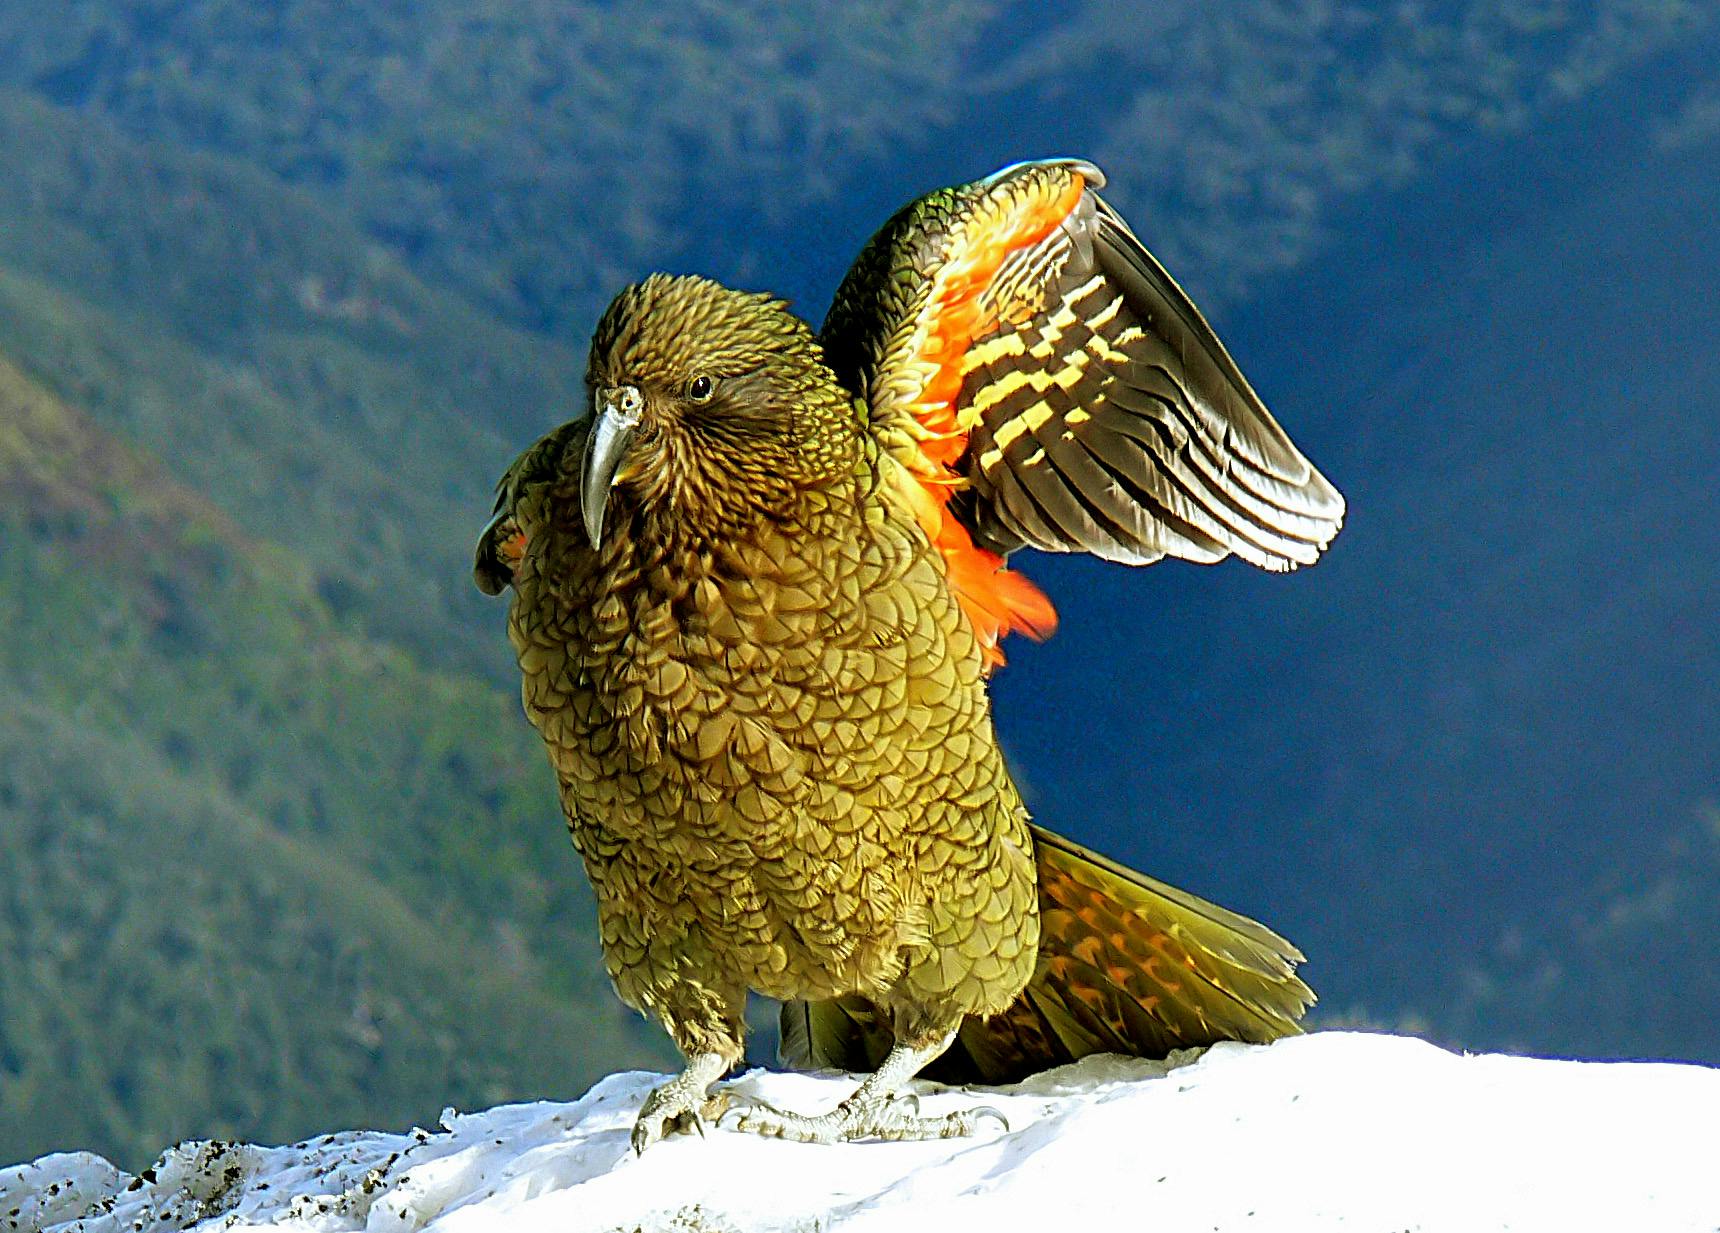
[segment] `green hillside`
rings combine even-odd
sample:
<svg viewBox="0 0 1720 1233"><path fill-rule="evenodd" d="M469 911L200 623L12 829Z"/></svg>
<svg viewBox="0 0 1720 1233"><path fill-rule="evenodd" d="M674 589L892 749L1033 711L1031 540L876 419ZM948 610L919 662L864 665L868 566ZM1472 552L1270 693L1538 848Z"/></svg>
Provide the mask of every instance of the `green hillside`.
<svg viewBox="0 0 1720 1233"><path fill-rule="evenodd" d="M428 289L337 214L266 175L233 162L125 138L99 117L63 113L28 97L0 94L0 159L27 172L0 181L0 354L12 355L105 426L165 459L175 475L255 534L294 545L333 607L418 653L497 671L507 656L498 641L475 650L468 633L487 610L465 579L465 558L491 482L518 447L578 396L581 359L549 342L500 326L451 295Z"/></svg>
<svg viewBox="0 0 1720 1233"><path fill-rule="evenodd" d="M0 155L21 172L0 181L0 766L0 859L13 875L0 893L0 987L0 1158L83 1145L132 1163L174 1136L225 1134L280 1140L339 1124L392 1124L432 1118L443 1105L576 1091L621 1064L660 1064L672 1054L607 988L590 928L590 901L535 741L521 718L499 608L470 587L468 554L494 479L518 446L578 396L580 359L425 285L329 206L240 161L128 137L106 120L0 91Z"/></svg>
<svg viewBox="0 0 1720 1233"><path fill-rule="evenodd" d="M240 0L164 5L148 0L73 0L50 11L0 11L0 82L77 111L107 116L128 132L239 159L320 194L429 275L518 321L554 327L586 318L594 301L645 264L702 251L682 229L686 203L698 201L784 213L831 200L856 160L923 143L930 125L953 110L966 89L961 65L1001 6L981 0L867 0L834 8L768 0L663 7L646 19L622 18L606 6L539 0L359 5L322 1L262 5ZM774 186L764 203L750 190L763 180Z"/></svg>
<svg viewBox="0 0 1720 1233"><path fill-rule="evenodd" d="M426 0L393 6L316 0L65 0L52 6L0 5L0 83L139 138L237 160L314 194L432 281L518 323L576 338L616 286L648 268L688 268L823 298L849 248L908 192L1031 154L1079 152L1100 158L1128 215L1147 227L1174 268L1196 269L1201 302L1251 288L1317 253L1348 199L1410 182L1479 134L1520 132L1580 100L1611 75L1714 24L1713 8L1685 0L1440 0L1392 5L1332 5L1313 0L1171 0L1043 6L1016 0L863 0L839 6L763 0L677 5L624 15L609 5L545 0ZM827 281L800 281L809 262Z"/></svg>
<svg viewBox="0 0 1720 1233"><path fill-rule="evenodd" d="M431 1118L444 1105L577 1090L618 1065L662 1058L605 987L588 926L589 906L535 750L506 691L475 677L424 668L405 652L344 626L317 592L315 571L292 553L247 534L222 510L179 484L154 457L121 442L8 363L0 362L0 759L0 1009L0 1158L80 1145L132 1162L179 1135L244 1134L286 1140L334 1124L400 1123Z"/></svg>

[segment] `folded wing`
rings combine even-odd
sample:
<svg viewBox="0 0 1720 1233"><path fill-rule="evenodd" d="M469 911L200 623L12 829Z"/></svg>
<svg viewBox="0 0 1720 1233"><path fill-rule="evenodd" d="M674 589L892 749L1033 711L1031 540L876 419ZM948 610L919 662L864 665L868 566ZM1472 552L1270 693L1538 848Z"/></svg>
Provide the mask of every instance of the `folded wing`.
<svg viewBox="0 0 1720 1233"><path fill-rule="evenodd" d="M511 586L541 514L539 507L545 489L562 475L563 459L571 447L574 459L580 457L591 419L582 416L559 426L521 453L498 481L493 516L480 534L474 555L474 582L482 592L495 597Z"/></svg>

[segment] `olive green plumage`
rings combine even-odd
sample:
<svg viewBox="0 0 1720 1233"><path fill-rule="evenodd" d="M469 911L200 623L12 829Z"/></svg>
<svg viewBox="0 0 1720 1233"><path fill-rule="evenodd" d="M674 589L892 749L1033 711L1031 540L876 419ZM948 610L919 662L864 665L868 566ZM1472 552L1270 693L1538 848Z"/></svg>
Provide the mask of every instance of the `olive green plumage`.
<svg viewBox="0 0 1720 1233"><path fill-rule="evenodd" d="M655 436L634 441L643 462L616 486L605 521L617 530L594 552L576 516L584 436L577 426L530 458L536 474L512 495L512 510L529 546L515 571L510 634L524 672L524 705L549 747L573 837L594 884L608 971L625 1001L662 1019L683 1050L739 1057L745 991L791 1000L859 992L886 1004L912 1034L930 1036L963 1014L1001 1011L1031 975L1037 946L1035 885L1027 820L991 733L979 653L943 577L943 564L907 512L881 489L879 452L849 398L822 368L811 334L778 303L730 292L702 280L655 278L622 296L599 328L591 362L595 385L634 384L665 410ZM701 375L719 392L701 409L684 390Z"/></svg>
<svg viewBox="0 0 1720 1233"><path fill-rule="evenodd" d="M986 655L928 530L910 417L890 401L950 233L962 210L987 208L994 179L925 199L893 221L856 267L820 340L780 302L696 278L655 276L620 293L596 329L588 373L594 407L527 450L503 478L496 517L478 547L477 579L485 591L515 590L508 631L522 669L524 708L546 743L570 830L596 893L605 964L622 999L663 1023L691 1065L642 1112L636 1146L697 1115L709 1080L741 1057L747 990L784 1000L784 1057L796 1063L874 1069L896 1045L903 1060L854 1098L867 1107L844 1122L748 1114L750 1128L803 1137L966 1133L973 1120L926 1121L885 1106L889 1090L955 1038L944 1073L998 1081L1105 1048L1151 1054L1228 1037L1263 1041L1290 1031L1313 996L1292 971L1300 953L1270 931L1032 828L995 741L985 683ZM1072 177L1087 166L1062 161L1010 174ZM1026 288L1051 313L1057 285ZM1006 510L990 538L1008 541L1015 527Z"/></svg>

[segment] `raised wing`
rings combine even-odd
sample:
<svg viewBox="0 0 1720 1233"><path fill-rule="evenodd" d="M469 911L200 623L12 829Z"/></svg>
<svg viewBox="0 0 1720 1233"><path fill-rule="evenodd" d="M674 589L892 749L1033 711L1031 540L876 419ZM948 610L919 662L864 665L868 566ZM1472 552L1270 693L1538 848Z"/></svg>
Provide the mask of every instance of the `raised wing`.
<svg viewBox="0 0 1720 1233"><path fill-rule="evenodd" d="M830 364L868 402L879 439L918 476L939 509L937 535L951 561L970 551L1000 555L1025 545L1142 565L1170 556L1208 563L1233 554L1264 568L1282 571L1313 562L1342 525L1344 499L1290 442L1184 292L1096 192L1104 177L1089 162L1056 160L1016 165L976 183L933 193L903 209L868 245L838 292L820 337Z"/></svg>

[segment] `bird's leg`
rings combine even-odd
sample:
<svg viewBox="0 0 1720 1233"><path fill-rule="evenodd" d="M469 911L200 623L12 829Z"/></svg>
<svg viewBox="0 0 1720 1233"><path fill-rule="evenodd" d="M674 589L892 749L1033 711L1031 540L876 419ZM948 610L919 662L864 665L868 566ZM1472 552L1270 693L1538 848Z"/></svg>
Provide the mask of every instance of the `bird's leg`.
<svg viewBox="0 0 1720 1233"><path fill-rule="evenodd" d="M644 1101L632 1131L631 1143L636 1155L671 1131L693 1128L703 1135L703 1121L708 1089L728 1068L732 1062L721 1053L707 1052L692 1056L681 1073L653 1090Z"/></svg>
<svg viewBox="0 0 1720 1233"><path fill-rule="evenodd" d="M654 1089L642 1104L630 1137L636 1155L669 1133L691 1129L703 1134L705 1118L716 1118L727 1106L727 1098L709 1098L708 1088L743 1057L744 1021L744 991L710 989L691 982L670 989L652 1009L661 1019L688 1062L682 1073Z"/></svg>
<svg viewBox="0 0 1720 1233"><path fill-rule="evenodd" d="M920 1117L917 1098L900 1091L922 1068L943 1053L956 1036L953 1030L928 1044L915 1045L898 1042L880 1065L848 1098L826 1114L811 1116L783 1111L759 1102L738 1107L723 1123L742 1131L806 1142L827 1144L873 1138L892 1140L919 1140L963 1137L973 1133L982 1119L991 1117L1008 1129L1002 1114L990 1107L969 1108L941 1117Z"/></svg>

